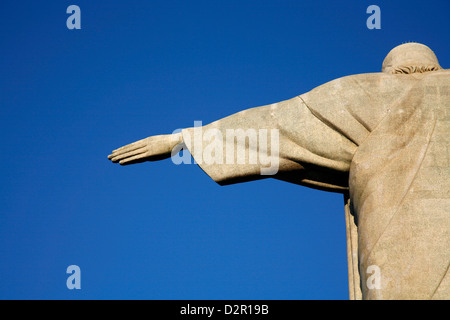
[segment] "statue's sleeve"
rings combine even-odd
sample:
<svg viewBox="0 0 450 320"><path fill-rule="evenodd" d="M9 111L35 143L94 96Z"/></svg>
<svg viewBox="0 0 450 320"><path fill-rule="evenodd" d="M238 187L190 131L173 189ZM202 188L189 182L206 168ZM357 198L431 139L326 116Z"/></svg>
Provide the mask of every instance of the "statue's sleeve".
<svg viewBox="0 0 450 320"><path fill-rule="evenodd" d="M245 110L211 123L205 126L189 128L182 131L184 143L196 162L213 180L222 185L271 177L278 179L329 191L342 192L348 188L348 173L352 157L358 145L358 141L362 139L368 134L368 130L345 108L346 99L353 98L357 89L352 81L341 79L328 83L305 94L277 103Z"/></svg>

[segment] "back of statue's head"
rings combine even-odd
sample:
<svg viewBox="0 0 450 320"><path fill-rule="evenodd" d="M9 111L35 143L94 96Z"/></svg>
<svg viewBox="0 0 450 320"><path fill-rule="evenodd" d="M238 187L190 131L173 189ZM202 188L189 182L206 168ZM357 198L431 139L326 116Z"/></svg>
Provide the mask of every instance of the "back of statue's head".
<svg viewBox="0 0 450 320"><path fill-rule="evenodd" d="M432 50L425 45L418 43L407 43L400 45L391 50L384 60L382 67L382 72L392 74L403 74L420 73L439 70L442 69L440 66L436 56Z"/></svg>

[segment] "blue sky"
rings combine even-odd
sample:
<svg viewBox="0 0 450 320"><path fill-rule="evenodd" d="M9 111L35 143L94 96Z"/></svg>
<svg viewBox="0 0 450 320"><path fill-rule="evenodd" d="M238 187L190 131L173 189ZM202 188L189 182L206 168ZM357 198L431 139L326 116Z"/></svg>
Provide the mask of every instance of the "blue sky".
<svg viewBox="0 0 450 320"><path fill-rule="evenodd" d="M59 1L2 1L0 8L0 172L0 299L348 299L345 222L342 195L323 192L271 179L220 187L196 165L175 165L169 160L123 167L111 164L106 157L113 149L151 135L169 133L178 128L191 127L197 119L205 124L241 110L289 99L335 78L357 73L379 72L385 55L395 46L408 41L422 42L433 49L444 68L450 66L450 28L448 20L450 5L448 1L169 1ZM66 286L66 267L77 264L81 270L81 290L69 290ZM381 30L368 30L366 8L373 3L381 7ZM66 9L71 3L81 7L81 30L68 30Z"/></svg>

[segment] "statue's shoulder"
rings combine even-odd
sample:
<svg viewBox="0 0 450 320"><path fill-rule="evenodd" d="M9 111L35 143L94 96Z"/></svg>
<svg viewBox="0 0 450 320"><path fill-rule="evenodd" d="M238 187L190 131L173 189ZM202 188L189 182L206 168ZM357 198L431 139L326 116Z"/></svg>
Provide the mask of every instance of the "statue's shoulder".
<svg viewBox="0 0 450 320"><path fill-rule="evenodd" d="M382 83L384 79L388 80L390 75L384 73L378 72L380 73L365 73L348 75L337 78L329 81L315 88L310 91L319 91L328 90L326 91L344 90L346 89L351 90L355 88L373 88L377 87Z"/></svg>
<svg viewBox="0 0 450 320"><path fill-rule="evenodd" d="M343 76L332 80L324 84L336 85L343 84L348 84L363 83L367 82L368 83L377 82L384 79L389 79L391 75L386 74L381 72L378 72L374 73L362 73Z"/></svg>
<svg viewBox="0 0 450 320"><path fill-rule="evenodd" d="M365 82L370 83L384 81L390 82L391 81L403 81L407 80L409 75L401 74L390 74L382 72L376 72L372 73L363 73L350 75L341 77L342 78L335 79L337 80L345 83L346 82L356 82L363 83Z"/></svg>
<svg viewBox="0 0 450 320"><path fill-rule="evenodd" d="M450 69L442 69L437 71L427 72L422 74L422 79L421 79L424 86L429 87L444 87L448 88L450 85Z"/></svg>
<svg viewBox="0 0 450 320"><path fill-rule="evenodd" d="M445 78L450 77L450 69L442 69L440 70L429 72L424 73L424 75L432 77L440 77Z"/></svg>
<svg viewBox="0 0 450 320"><path fill-rule="evenodd" d="M391 74L382 72L353 74L340 77L327 82L314 88L301 96L306 97L314 95L323 97L327 95L334 96L345 96L358 94L365 95L369 94L371 95L382 94L385 96L395 96L415 85L419 82L423 84L431 83L449 83L450 77L450 69L444 69L440 70L422 73L402 74Z"/></svg>

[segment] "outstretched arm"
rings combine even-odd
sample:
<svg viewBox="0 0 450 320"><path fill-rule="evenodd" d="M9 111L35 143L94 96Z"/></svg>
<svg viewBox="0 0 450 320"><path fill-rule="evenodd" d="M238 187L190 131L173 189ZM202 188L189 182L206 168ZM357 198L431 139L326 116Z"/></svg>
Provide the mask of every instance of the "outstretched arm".
<svg viewBox="0 0 450 320"><path fill-rule="evenodd" d="M314 89L306 94L273 104L244 110L203 126L184 129L178 134L152 136L115 150L108 158L114 162L125 165L168 158L181 149L189 151L195 161L213 180L222 185L271 177L307 186L338 192L348 189L348 174L353 156L358 146L368 136L371 127L376 126L383 114L374 106L366 108L367 93L373 85L379 82L379 74L373 74L373 81L366 81L367 75L360 81L354 76L337 79ZM365 123L360 123L360 119L365 119Z"/></svg>
<svg viewBox="0 0 450 320"><path fill-rule="evenodd" d="M294 98L270 105L248 109L203 126L184 129L180 133L168 135L159 135L148 137L115 150L108 157L112 162L127 165L149 161L154 161L168 158L181 149L179 145L190 152L195 161L213 180L222 185L254 180L271 177L303 185L339 192L347 188L348 178L347 174L354 148L354 144L312 114L301 98Z"/></svg>
<svg viewBox="0 0 450 320"><path fill-rule="evenodd" d="M181 133L175 133L177 134L160 135L152 136L132 143L117 149L112 152L108 157L113 163L118 163L121 165L127 165L149 161L155 161L170 158L172 150L179 144L183 142Z"/></svg>

